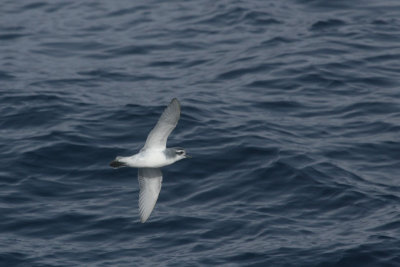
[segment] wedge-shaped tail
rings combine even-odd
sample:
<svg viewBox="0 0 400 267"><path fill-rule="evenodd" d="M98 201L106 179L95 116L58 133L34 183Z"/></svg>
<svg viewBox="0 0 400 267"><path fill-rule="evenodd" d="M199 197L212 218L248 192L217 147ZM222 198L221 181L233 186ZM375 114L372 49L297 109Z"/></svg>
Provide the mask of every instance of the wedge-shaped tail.
<svg viewBox="0 0 400 267"><path fill-rule="evenodd" d="M122 161L122 159L123 157L118 156L117 158L110 163L110 166L114 168L125 167L126 167L126 163Z"/></svg>

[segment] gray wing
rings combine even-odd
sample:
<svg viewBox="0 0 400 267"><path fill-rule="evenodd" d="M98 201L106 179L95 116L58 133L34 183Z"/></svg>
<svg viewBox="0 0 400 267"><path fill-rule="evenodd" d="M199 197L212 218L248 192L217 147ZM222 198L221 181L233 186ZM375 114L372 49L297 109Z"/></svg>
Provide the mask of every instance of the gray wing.
<svg viewBox="0 0 400 267"><path fill-rule="evenodd" d="M142 223L146 222L155 206L157 200L161 189L162 179L162 174L160 168L138 168L138 179L140 188L139 201L139 205L140 219Z"/></svg>
<svg viewBox="0 0 400 267"><path fill-rule="evenodd" d="M165 149L168 137L173 130L176 126L180 117L180 103L175 97L170 103L161 116L156 125L149 134L143 149L153 148L160 149Z"/></svg>

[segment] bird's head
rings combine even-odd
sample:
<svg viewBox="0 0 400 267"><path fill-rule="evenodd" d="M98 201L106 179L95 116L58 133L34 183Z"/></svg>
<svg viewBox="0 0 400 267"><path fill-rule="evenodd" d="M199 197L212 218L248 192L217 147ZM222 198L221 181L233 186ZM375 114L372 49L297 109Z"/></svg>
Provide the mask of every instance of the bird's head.
<svg viewBox="0 0 400 267"><path fill-rule="evenodd" d="M186 158L191 158L191 156L187 155L185 149L180 147L174 147L176 148L172 148L171 147L170 152L171 150L170 155L176 159L176 161Z"/></svg>

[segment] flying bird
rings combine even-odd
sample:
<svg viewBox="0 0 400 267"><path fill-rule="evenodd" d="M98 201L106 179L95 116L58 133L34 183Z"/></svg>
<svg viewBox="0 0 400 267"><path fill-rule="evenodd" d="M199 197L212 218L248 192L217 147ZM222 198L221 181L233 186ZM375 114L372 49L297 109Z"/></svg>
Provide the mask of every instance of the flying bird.
<svg viewBox="0 0 400 267"><path fill-rule="evenodd" d="M139 197L139 207L140 219L142 223L146 222L154 208L160 192L162 183L162 173L160 168L172 164L177 161L190 157L183 148L179 147L167 148L166 145L168 137L176 126L180 117L180 103L175 97L162 114L156 125L151 131L148 136L145 145L137 154L127 157L117 156L109 165L114 168L129 167L138 168L138 178L140 190Z"/></svg>

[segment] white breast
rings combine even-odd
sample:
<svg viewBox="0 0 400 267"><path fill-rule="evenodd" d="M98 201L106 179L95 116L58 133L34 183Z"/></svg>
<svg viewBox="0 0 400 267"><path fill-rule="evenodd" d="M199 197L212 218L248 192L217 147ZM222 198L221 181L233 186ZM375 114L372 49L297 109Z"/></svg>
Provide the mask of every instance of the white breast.
<svg viewBox="0 0 400 267"><path fill-rule="evenodd" d="M171 164L166 158L166 157L162 150L144 150L130 157L129 158L127 162L130 167L141 168L157 168L165 166Z"/></svg>

